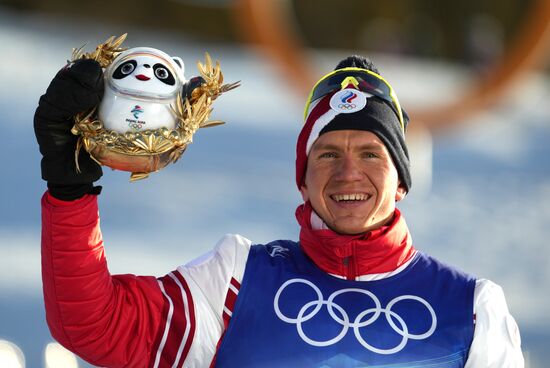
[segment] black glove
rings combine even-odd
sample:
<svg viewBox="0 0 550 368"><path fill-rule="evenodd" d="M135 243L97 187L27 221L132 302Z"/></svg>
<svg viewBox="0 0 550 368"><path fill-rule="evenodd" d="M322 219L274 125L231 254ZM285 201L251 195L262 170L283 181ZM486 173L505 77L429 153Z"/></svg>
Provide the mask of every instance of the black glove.
<svg viewBox="0 0 550 368"><path fill-rule="evenodd" d="M77 199L88 193L98 194L102 187L93 187L93 182L98 180L102 175L101 166L94 161L84 149L80 149L79 160L80 173L76 171L75 152L78 137L74 135L70 131L74 124L74 116L78 113L87 111L99 104L103 95L104 86L102 69L97 61L86 59L69 64L58 72L50 84L46 92L40 99L34 118L34 128L40 151L43 156L41 163L42 178L47 181L50 194L59 199L66 200L72 200Z"/></svg>

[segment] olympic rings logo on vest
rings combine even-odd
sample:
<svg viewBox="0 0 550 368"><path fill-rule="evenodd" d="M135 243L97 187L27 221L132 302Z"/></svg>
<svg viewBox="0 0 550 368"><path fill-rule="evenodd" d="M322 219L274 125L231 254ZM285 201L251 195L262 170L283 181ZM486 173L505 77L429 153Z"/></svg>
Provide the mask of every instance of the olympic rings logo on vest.
<svg viewBox="0 0 550 368"><path fill-rule="evenodd" d="M426 300L414 295L404 295L393 298L383 309L379 299L371 291L355 288L347 288L335 291L325 300L320 289L310 281L299 278L294 278L283 283L276 293L274 300L274 309L278 318L287 323L296 325L297 333L303 341L312 346L323 347L335 344L342 340L351 327L357 340L367 350L380 354L395 354L405 348L409 339L416 340L424 340L433 334L437 326L437 319L434 309ZM425 332L417 334L410 333L407 325L404 319L392 309L396 304L405 300L416 301L425 307L431 316L431 325ZM312 288L318 299L306 303L302 306L295 318L287 316L280 311L279 302L284 290L291 285L300 283ZM388 324L401 338L401 342L394 347L385 349L376 347L368 343L361 334L361 328L365 328L377 321L381 314L384 314ZM306 335L302 325L317 315L324 305L334 321L341 325L342 329L338 335L333 338L323 341L316 340ZM374 303L374 307L366 309L357 315L353 323L345 309L334 301L335 298L346 293L358 293L370 297Z"/></svg>

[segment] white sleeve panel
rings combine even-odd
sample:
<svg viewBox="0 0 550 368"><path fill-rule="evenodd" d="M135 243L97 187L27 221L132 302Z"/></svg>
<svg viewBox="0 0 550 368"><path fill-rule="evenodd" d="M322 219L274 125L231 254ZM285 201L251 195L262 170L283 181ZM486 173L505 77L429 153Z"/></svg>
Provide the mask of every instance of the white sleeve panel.
<svg viewBox="0 0 550 368"><path fill-rule="evenodd" d="M185 362L184 367L208 367L215 353L218 342L224 331L224 324L222 316L226 296L232 277L241 284L247 259L251 244L249 240L239 235L225 235L219 242L214 250L178 268L180 272L187 282L193 299L196 325L194 338Z"/></svg>
<svg viewBox="0 0 550 368"><path fill-rule="evenodd" d="M518 327L514 319L509 312L502 288L489 280L479 279L476 283L474 298L474 312L476 316L476 321L473 340L465 368L524 368L524 361L521 349L521 341Z"/></svg>

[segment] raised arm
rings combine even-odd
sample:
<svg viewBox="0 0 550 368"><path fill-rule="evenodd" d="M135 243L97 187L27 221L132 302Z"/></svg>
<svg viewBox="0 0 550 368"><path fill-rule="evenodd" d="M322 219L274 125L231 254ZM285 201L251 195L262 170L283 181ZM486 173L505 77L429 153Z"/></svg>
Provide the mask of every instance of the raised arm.
<svg viewBox="0 0 550 368"><path fill-rule="evenodd" d="M46 193L42 200L42 260L43 286L47 320L52 334L61 344L93 364L106 367L166 367L181 366L208 367L215 356L217 346L229 321L242 279L251 242L239 236L229 235L224 237L213 251L161 278L126 275L109 275L99 224L97 196L89 194L75 201L61 201Z"/></svg>
<svg viewBox="0 0 550 368"><path fill-rule="evenodd" d="M81 60L64 67L53 79L45 95L41 97L34 119L35 132L42 156L42 178L48 182L48 190L42 198L42 264L43 286L47 321L53 337L70 350L95 365L106 367L154 367L209 366L216 353L216 347L227 325L238 291L250 245L249 241L237 236L227 236L209 254L160 278L130 275L111 275L108 269L99 224L97 197L101 189L93 185L102 175L101 167L82 149L79 155L79 165L82 172L77 172L74 157L77 138L70 132L75 114L91 109L100 102L103 90L102 68L95 61ZM183 92L190 88L186 85Z"/></svg>
<svg viewBox="0 0 550 368"><path fill-rule="evenodd" d="M87 195L80 199L68 202L61 201L46 193L42 200L42 263L43 287L47 322L53 337L67 348L93 364L108 367L150 367L151 352L158 344L161 319L169 306L164 299L157 280L153 277L140 277L132 275L109 275L100 230L96 195Z"/></svg>
<svg viewBox="0 0 550 368"><path fill-rule="evenodd" d="M159 330L159 324L168 305L155 278L129 275L111 276L107 268L99 225L97 202L98 187L94 187L94 182L102 176L101 168L83 149L79 154L79 164L81 171L77 172L74 157L77 139L71 132L74 115L92 108L98 104L103 94L103 73L98 63L91 60L80 60L65 67L57 73L46 92L41 98L34 118L34 128L43 158L41 164L43 179L47 181L49 190L42 199L43 216L42 249L43 282L47 319L52 335L62 344L93 364L111 367L147 367Z"/></svg>

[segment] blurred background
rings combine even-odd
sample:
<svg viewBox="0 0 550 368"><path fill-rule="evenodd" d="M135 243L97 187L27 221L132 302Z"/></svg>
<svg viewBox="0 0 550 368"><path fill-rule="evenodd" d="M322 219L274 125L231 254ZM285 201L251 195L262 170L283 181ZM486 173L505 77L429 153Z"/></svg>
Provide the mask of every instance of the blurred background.
<svg viewBox="0 0 550 368"><path fill-rule="evenodd" d="M199 131L182 160L145 180L129 184L129 174L106 169L100 183L104 188L99 200L110 271L161 276L212 248L224 233L240 233L258 244L278 238L297 239L298 229L293 212L301 200L294 183L294 154L296 137L302 124L302 110L310 84L333 68L339 59L353 53L369 56L396 90L411 119L408 136L413 168L413 189L400 206L408 222L416 247L481 278L489 278L503 287L511 311L520 327L527 367L547 367L550 338L550 251L547 245L550 232L550 84L548 72L550 2L543 0L480 0L472 1L402 0L389 2L354 0L339 2L324 0L186 0L73 2L66 0L0 0L0 120L2 128L0 198L0 367L90 367L54 345L44 319L40 272L40 198L46 187L40 176L40 158L32 127L33 110L52 77L71 55L72 48L83 46L89 52L110 36L128 32L126 47L151 46L185 59L187 77L199 74L195 62L203 60L205 51L220 60L227 82L241 80L243 86L218 98L212 118L227 121L225 126Z"/></svg>

